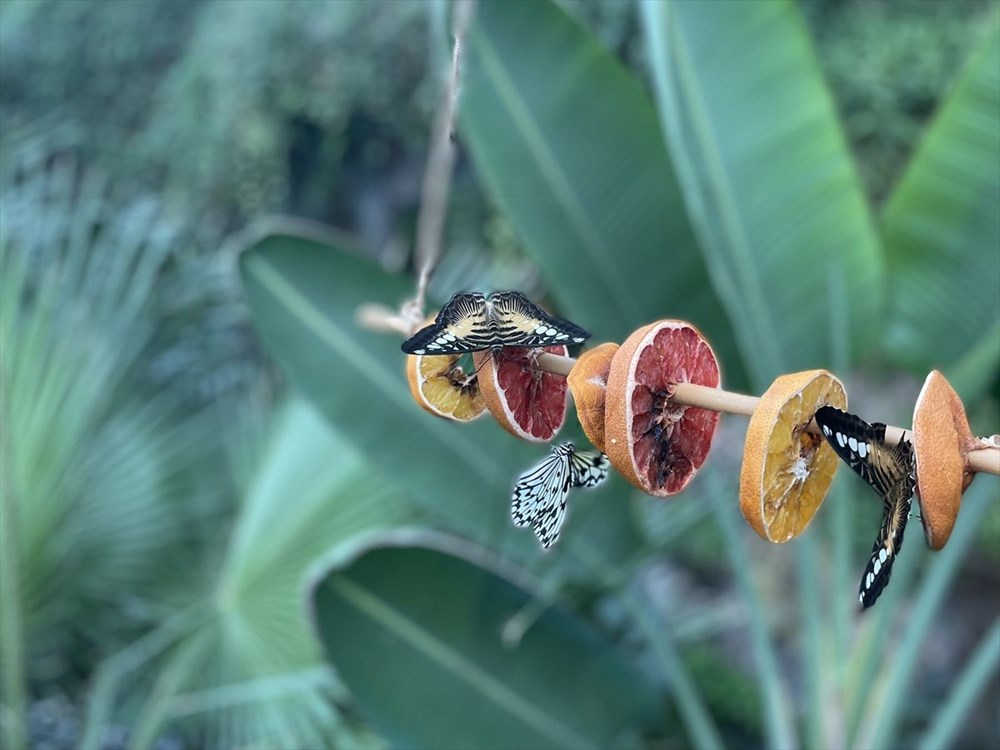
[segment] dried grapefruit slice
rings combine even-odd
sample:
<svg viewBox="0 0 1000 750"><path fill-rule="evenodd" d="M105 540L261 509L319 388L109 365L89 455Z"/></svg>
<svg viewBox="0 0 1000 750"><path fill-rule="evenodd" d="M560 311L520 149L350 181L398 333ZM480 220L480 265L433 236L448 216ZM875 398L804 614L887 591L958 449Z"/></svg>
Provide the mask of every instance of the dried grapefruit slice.
<svg viewBox="0 0 1000 750"><path fill-rule="evenodd" d="M460 422L470 421L482 415L486 408L480 390L477 374L466 375L459 363L461 355L457 354L439 355L407 355L407 377L412 396L422 408L436 416Z"/></svg>
<svg viewBox="0 0 1000 750"><path fill-rule="evenodd" d="M678 405L670 401L676 383L692 383L717 388L720 381L718 363L709 344L694 326L680 320L662 320L639 329L627 339L613 356L607 382L605 414L605 450L614 466L630 483L649 494L664 497L678 493L685 487L706 459L719 417L718 412L700 408Z"/></svg>
<svg viewBox="0 0 1000 750"><path fill-rule="evenodd" d="M605 409L607 380L613 356L620 346L614 343L605 343L580 354L567 378L568 384L573 396L578 419L586 435L593 445L603 452L605 445Z"/></svg>
<svg viewBox="0 0 1000 750"><path fill-rule="evenodd" d="M495 351L473 352L473 359L479 375L480 387L486 407L503 428L517 437L538 442L548 442L557 434L564 422L567 409L567 382L565 376L538 370L533 366L538 355L545 352L567 357L568 350L565 345L538 348L505 348Z"/></svg>
<svg viewBox="0 0 1000 750"><path fill-rule="evenodd" d="M786 542L803 532L825 497L839 464L837 455L821 436L806 430L818 408L829 405L845 411L847 402L843 384L833 375L823 369L779 376L762 396L751 418L746 437L740 479L740 504L745 519L762 538L779 543Z"/></svg>

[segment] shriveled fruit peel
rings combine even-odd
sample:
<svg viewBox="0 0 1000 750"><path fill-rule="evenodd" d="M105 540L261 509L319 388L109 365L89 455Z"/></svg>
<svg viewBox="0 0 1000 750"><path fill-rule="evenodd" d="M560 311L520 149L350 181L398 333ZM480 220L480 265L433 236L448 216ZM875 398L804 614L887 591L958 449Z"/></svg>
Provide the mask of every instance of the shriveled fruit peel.
<svg viewBox="0 0 1000 750"><path fill-rule="evenodd" d="M567 409L567 381L566 376L540 371L535 365L538 355L545 352L566 357L568 353L567 347L561 345L535 349L523 348L509 348L474 352L473 356L485 405L503 429L520 438L538 442L547 442L553 439L564 423Z"/></svg>
<svg viewBox="0 0 1000 750"><path fill-rule="evenodd" d="M605 410L607 381L613 356L619 350L619 345L614 343L605 343L580 354L567 378L568 384L574 400L578 419L587 437L595 447L603 452L605 445Z"/></svg>
<svg viewBox="0 0 1000 750"><path fill-rule="evenodd" d="M839 464L838 457L821 436L806 431L818 408L829 405L845 411L847 402L843 384L825 369L782 375L776 379L762 397L751 418L747 432L740 478L740 504L745 519L760 536L772 542L783 543L797 536L805 529L826 496Z"/></svg>
<svg viewBox="0 0 1000 750"><path fill-rule="evenodd" d="M931 549L940 550L948 540L958 514L962 494L975 476L967 465L967 454L981 445L969 428L964 408L960 398L940 372L932 371L927 377L915 404L913 420L913 439L916 463L917 494L920 501L922 522L927 543Z"/></svg>
<svg viewBox="0 0 1000 750"><path fill-rule="evenodd" d="M481 395L477 375L465 373L459 362L462 355L456 354L439 355L407 355L407 378L412 396L423 409L436 416L455 421L466 422L475 419L483 414L486 407Z"/></svg>
<svg viewBox="0 0 1000 750"><path fill-rule="evenodd" d="M605 450L616 469L631 483L648 494L662 497L671 496L683 490L706 460L719 417L718 412L674 403L671 399L677 383L691 383L718 388L720 380L718 364L710 345L693 325L679 320L662 320L635 331L614 354L607 380L605 414Z"/></svg>

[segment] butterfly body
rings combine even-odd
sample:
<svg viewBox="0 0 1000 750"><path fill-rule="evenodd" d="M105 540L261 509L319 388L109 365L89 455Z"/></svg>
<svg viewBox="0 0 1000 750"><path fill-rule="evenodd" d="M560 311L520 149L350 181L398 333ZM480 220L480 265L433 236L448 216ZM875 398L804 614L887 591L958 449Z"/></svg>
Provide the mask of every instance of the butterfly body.
<svg viewBox="0 0 1000 750"><path fill-rule="evenodd" d="M544 548L550 547L557 539L566 515L566 503L570 487L595 487L607 477L609 465L607 457L602 453L581 453L576 451L572 443L563 443L553 448L550 455L538 464L520 475L512 496L511 516L516 527L530 525Z"/></svg>
<svg viewBox="0 0 1000 750"><path fill-rule="evenodd" d="M402 344L402 350L410 355L460 353L508 347L538 347L581 343L591 336L588 332L568 321L550 316L517 291L494 292L488 299L483 293L457 293L439 312L434 323L420 330Z"/></svg>
<svg viewBox="0 0 1000 750"><path fill-rule="evenodd" d="M859 601L865 609L873 605L888 583L894 561L902 546L906 524L910 513L915 485L915 468L912 444L904 438L895 446L889 446L885 441L886 425L879 423L869 424L854 415L826 406L816 412L815 418L824 436L835 452L879 494L883 501L883 519L860 585Z"/></svg>

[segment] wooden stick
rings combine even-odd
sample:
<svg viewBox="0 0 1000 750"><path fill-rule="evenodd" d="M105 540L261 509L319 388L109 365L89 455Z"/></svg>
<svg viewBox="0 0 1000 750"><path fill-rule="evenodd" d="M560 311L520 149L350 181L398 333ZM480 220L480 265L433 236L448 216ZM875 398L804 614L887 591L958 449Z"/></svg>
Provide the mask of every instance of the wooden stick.
<svg viewBox="0 0 1000 750"><path fill-rule="evenodd" d="M758 397L730 392L720 389L689 383L679 383L674 386L674 392L671 399L678 404L708 409L714 411L752 416L760 400ZM966 457L969 467L974 471L1000 475L1000 447L984 440L982 448L969 452ZM543 352L536 360L539 370L567 376L575 363L575 359ZM886 444L897 445L905 434L913 431L893 426L886 426ZM822 434L814 420L806 427L807 431L817 434Z"/></svg>

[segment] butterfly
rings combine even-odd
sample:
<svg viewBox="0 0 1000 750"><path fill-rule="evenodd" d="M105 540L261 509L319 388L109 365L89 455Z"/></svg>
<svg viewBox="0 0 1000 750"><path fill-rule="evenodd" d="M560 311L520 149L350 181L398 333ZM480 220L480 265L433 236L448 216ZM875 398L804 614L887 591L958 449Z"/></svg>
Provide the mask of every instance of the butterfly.
<svg viewBox="0 0 1000 750"><path fill-rule="evenodd" d="M896 447L891 447L885 443L885 425L881 423L869 424L856 416L825 405L816 412L815 418L825 438L839 456L883 498L884 516L860 585L859 601L864 608L872 606L888 583L895 558L901 549L906 524L910 514L915 483L915 463L912 444L903 438Z"/></svg>
<svg viewBox="0 0 1000 750"><path fill-rule="evenodd" d="M563 344L578 344L590 337L589 333L571 322L550 316L517 291L494 292L489 299L480 292L455 294L437 315L435 322L419 330L402 344L402 351L409 354L432 354L461 353L489 349L498 350L504 347L520 347L533 348Z"/></svg>
<svg viewBox="0 0 1000 750"><path fill-rule="evenodd" d="M569 489L573 487L594 487L604 481L608 475L609 463L607 456L598 452L578 453L573 444L568 442L553 447L550 455L535 466L520 475L513 491L511 513L514 524L519 527L530 525L544 548L549 548L558 538L560 530L566 516L566 503Z"/></svg>

